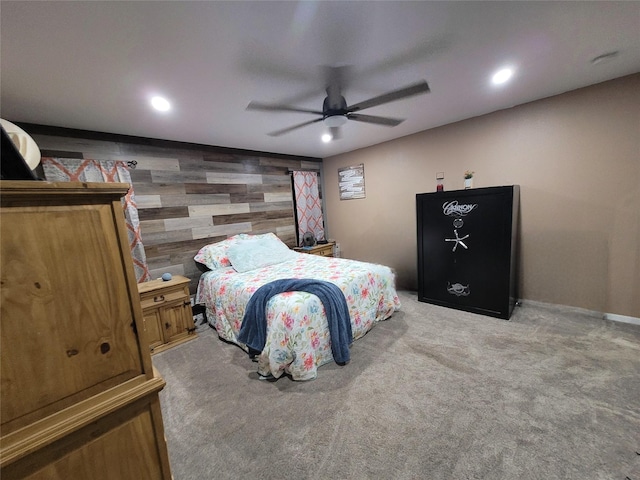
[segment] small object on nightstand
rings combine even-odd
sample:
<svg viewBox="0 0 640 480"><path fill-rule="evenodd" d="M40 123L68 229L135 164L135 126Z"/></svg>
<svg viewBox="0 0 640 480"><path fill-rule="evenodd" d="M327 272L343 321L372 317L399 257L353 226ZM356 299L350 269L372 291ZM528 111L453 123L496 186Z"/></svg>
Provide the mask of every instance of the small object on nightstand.
<svg viewBox="0 0 640 480"><path fill-rule="evenodd" d="M335 241L327 241L327 244L319 244L314 246L304 247L295 247L294 250L298 252L328 257L332 257L334 256L333 252Z"/></svg>
<svg viewBox="0 0 640 480"><path fill-rule="evenodd" d="M164 273L161 278L162 278L163 281L168 281L172 279L172 277L171 273Z"/></svg>

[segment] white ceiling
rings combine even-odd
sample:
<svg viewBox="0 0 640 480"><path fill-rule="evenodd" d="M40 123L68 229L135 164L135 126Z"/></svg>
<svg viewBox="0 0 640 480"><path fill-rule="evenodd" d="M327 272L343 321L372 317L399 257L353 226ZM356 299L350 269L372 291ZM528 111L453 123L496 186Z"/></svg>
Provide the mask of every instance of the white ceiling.
<svg viewBox="0 0 640 480"><path fill-rule="evenodd" d="M1 116L9 120L295 155L327 157L640 71L640 2L545 2L295 1L172 2L140 1L133 2L61 1L33 2L3 0L0 5L1 29ZM326 127L320 122L276 138L266 133L316 118L310 114L246 111L249 101L284 103L320 111L325 94L322 66L350 66L351 76L344 94L349 105L425 79L431 87L431 93L364 110L363 114L406 118L402 124L393 128L349 121L343 128L343 138L325 145L319 140ZM506 64L516 68L512 82L497 89L489 83L493 72ZM172 111L162 114L151 110L147 102L153 94L165 95L173 104ZM613 59L592 65L592 58L614 50L620 53Z"/></svg>

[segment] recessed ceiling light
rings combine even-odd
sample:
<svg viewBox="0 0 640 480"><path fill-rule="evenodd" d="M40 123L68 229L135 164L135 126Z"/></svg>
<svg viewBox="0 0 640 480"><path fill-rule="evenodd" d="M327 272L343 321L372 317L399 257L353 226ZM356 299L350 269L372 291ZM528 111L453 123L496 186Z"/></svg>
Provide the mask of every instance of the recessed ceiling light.
<svg viewBox="0 0 640 480"><path fill-rule="evenodd" d="M332 136L329 134L323 134L321 138L324 143L328 143L332 140Z"/></svg>
<svg viewBox="0 0 640 480"><path fill-rule="evenodd" d="M169 110L171 109L171 105L168 100L162 97L158 96L154 96L151 100L151 104L156 110L164 112Z"/></svg>
<svg viewBox="0 0 640 480"><path fill-rule="evenodd" d="M511 78L513 74L513 70L510 68L504 68L495 73L492 78L492 83L496 85L505 83L506 82Z"/></svg>

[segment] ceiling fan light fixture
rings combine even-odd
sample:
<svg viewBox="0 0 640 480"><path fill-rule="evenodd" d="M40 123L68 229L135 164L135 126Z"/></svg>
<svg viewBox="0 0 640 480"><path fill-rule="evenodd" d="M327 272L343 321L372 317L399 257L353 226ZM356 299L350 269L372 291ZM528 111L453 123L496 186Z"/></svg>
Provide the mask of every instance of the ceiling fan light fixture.
<svg viewBox="0 0 640 480"><path fill-rule="evenodd" d="M343 125L347 122L347 118L346 115L342 115L338 114L339 115L331 115L324 118L323 123L328 127L339 127Z"/></svg>
<svg viewBox="0 0 640 480"><path fill-rule="evenodd" d="M321 140L325 143L329 143L332 139L332 135L327 133L326 133L322 135Z"/></svg>

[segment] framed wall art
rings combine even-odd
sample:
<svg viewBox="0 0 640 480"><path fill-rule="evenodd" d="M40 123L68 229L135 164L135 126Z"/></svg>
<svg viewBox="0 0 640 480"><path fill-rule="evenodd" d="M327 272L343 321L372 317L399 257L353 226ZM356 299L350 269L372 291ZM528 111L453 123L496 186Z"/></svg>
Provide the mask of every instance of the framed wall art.
<svg viewBox="0 0 640 480"><path fill-rule="evenodd" d="M340 200L365 198L364 165L361 164L356 166L351 166L338 169L339 184Z"/></svg>

